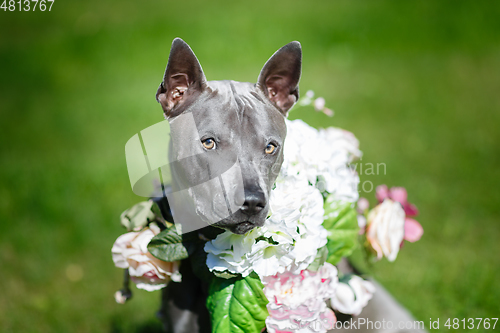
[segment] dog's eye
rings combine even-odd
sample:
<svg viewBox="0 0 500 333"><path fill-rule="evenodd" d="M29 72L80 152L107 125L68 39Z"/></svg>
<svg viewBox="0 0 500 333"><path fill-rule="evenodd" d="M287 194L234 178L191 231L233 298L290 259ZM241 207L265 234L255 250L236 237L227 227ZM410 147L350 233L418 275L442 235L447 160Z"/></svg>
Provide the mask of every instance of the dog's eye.
<svg viewBox="0 0 500 333"><path fill-rule="evenodd" d="M266 146L265 151L266 154L271 154L275 152L276 146L274 144L270 143Z"/></svg>
<svg viewBox="0 0 500 333"><path fill-rule="evenodd" d="M215 149L216 145L215 142L215 140L211 138L207 138L209 139L202 140L202 144L204 147L205 148L209 150Z"/></svg>

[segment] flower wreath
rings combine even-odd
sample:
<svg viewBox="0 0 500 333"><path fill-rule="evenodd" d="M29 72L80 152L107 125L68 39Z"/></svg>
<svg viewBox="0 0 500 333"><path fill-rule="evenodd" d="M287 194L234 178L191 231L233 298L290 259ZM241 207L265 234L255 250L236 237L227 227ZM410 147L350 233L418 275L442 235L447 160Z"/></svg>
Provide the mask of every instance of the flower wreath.
<svg viewBox="0 0 500 333"><path fill-rule="evenodd" d="M125 211L121 216L121 223L129 232L119 237L111 248L114 264L126 272L125 287L114 295L117 303L123 303L132 296L128 283L128 276L135 283L137 288L152 291L164 288L170 280L178 282L183 278L179 272L180 260L190 257L196 274L211 282L206 306L211 316L212 331L220 333L237 331L246 333L260 332L267 328L267 332L325 332L334 327L336 317L332 309L344 314L359 315L376 290L372 283L356 275L343 275L334 267L342 258L350 256L356 248L363 248L373 261L384 257L394 262L404 239L415 243L424 231L418 222L410 218L418 213L416 207L408 202L406 190L400 187L388 188L384 185L377 187L376 194L379 204L369 211L368 199L358 197L359 176L349 164L361 157L358 141L352 133L333 127L317 130L301 120L286 121L287 131L282 168L270 196L270 211L265 225L240 235L225 231L211 240L193 233L180 235L174 225L164 218L154 199L142 202ZM324 98L313 99L314 93L309 90L299 105L314 105L315 109L330 116L334 113L325 107Z"/></svg>

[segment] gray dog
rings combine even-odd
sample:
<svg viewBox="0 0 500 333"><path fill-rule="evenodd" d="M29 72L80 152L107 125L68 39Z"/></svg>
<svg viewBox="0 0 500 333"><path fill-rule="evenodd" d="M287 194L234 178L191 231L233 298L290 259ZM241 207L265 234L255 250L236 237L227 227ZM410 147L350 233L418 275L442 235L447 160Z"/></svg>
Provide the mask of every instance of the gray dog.
<svg viewBox="0 0 500 333"><path fill-rule="evenodd" d="M286 134L285 115L298 99L298 84L301 72L301 47L299 42L292 42L279 49L266 63L260 73L256 84L231 81L207 81L195 54L183 40L176 38L173 42L163 81L158 89L156 96L171 127L170 161L176 161L171 165L172 181L172 192L185 193L176 203L168 202L173 209L175 222L184 220L190 223L195 219L200 220L194 229L204 225L209 226L197 231L210 237L225 229L237 234L243 234L264 224L269 208L269 195L283 162L283 146ZM182 283L171 282L164 292L160 315L168 332L211 332L210 323L205 305L206 287L194 272L205 264L190 263L188 258L181 266Z"/></svg>
<svg viewBox="0 0 500 333"><path fill-rule="evenodd" d="M181 207L187 200L192 203L192 209L200 219L200 226L213 225L242 235L255 227L263 225L268 212L268 200L271 188L280 170L283 159L283 145L286 134L285 115L298 98L298 84L301 68L301 48L298 42L289 43L276 52L267 62L259 75L257 84L228 81L207 81L195 55L185 42L177 38L173 42L165 75L156 95L171 126L171 146L169 150L171 162L172 188L175 193L185 192L184 200L178 200ZM174 208L176 222L183 217ZM188 204L183 210L188 215L190 210ZM211 181L220 177L219 181Z"/></svg>
<svg viewBox="0 0 500 333"><path fill-rule="evenodd" d="M297 42L292 42L279 49L266 63L260 73L256 84L228 81L207 81L196 57L188 45L177 37L173 42L164 78L158 89L156 96L171 127L171 138L169 152L171 164L172 186L168 203L163 198L159 202L163 215L169 215L171 207L174 213L173 219L187 230L207 238L213 238L225 229L237 234L243 234L264 224L269 208L269 195L283 162L283 146L286 134L285 115L298 99L298 84L301 72L301 45ZM167 332L182 333L211 332L209 315L206 308L207 284L202 277L206 273L205 254L202 246L196 255L184 260L181 265L182 283L171 282L163 289L161 309L158 314ZM375 321L409 322L415 319L378 284L377 293L360 316ZM375 332L423 332L419 329L394 329L369 330ZM348 273L352 268L345 260L338 267Z"/></svg>

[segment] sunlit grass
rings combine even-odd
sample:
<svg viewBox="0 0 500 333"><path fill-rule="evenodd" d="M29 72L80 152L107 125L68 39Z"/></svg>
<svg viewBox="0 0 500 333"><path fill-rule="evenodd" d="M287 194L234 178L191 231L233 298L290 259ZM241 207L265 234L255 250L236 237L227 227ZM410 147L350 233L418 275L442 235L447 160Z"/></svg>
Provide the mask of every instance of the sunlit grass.
<svg viewBox="0 0 500 333"><path fill-rule="evenodd" d="M395 263L380 262L375 268L375 275L418 319L440 318L498 317L500 290L497 277L500 273L499 217L500 151L499 147L500 89L500 6L493 3L358 1L291 2L283 1L168 3L164 1L90 1L83 3L56 2L50 13L0 13L0 114L1 157L0 178L0 332L154 332L161 328L155 318L160 294L136 291L133 300L124 306L114 303L113 294L121 285L121 271L113 266L109 248L122 231L117 217L124 210L141 199L130 192L123 145L134 133L163 119L154 95L164 71L172 38L180 36L190 44L200 60L208 79L231 79L254 82L263 64L276 49L294 39L302 42L304 57L301 91L314 90L336 114L332 119L307 107L293 111L289 118L302 118L315 127L338 126L354 132L360 140L364 155L362 163L386 163L387 175L361 175L362 182L405 186L422 213L418 217L426 232L420 243L406 244ZM374 200L372 192L361 194Z"/></svg>

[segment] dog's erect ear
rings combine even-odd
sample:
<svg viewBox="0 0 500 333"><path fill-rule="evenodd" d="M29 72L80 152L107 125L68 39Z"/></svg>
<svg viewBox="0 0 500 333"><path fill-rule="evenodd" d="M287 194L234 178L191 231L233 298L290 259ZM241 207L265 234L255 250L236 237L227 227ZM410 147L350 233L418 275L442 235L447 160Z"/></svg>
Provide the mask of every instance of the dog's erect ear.
<svg viewBox="0 0 500 333"><path fill-rule="evenodd" d="M189 96L199 93L204 89L206 82L204 74L198 60L188 44L179 38L175 38L173 41L168 61L163 80L158 89L156 95L157 101L161 104L164 111L167 116L171 116L174 108L184 103Z"/></svg>
<svg viewBox="0 0 500 333"><path fill-rule="evenodd" d="M298 85L301 73L301 66L302 54L300 42L294 41L280 48L266 63L260 73L257 84L274 104L285 114L293 105L299 98Z"/></svg>

